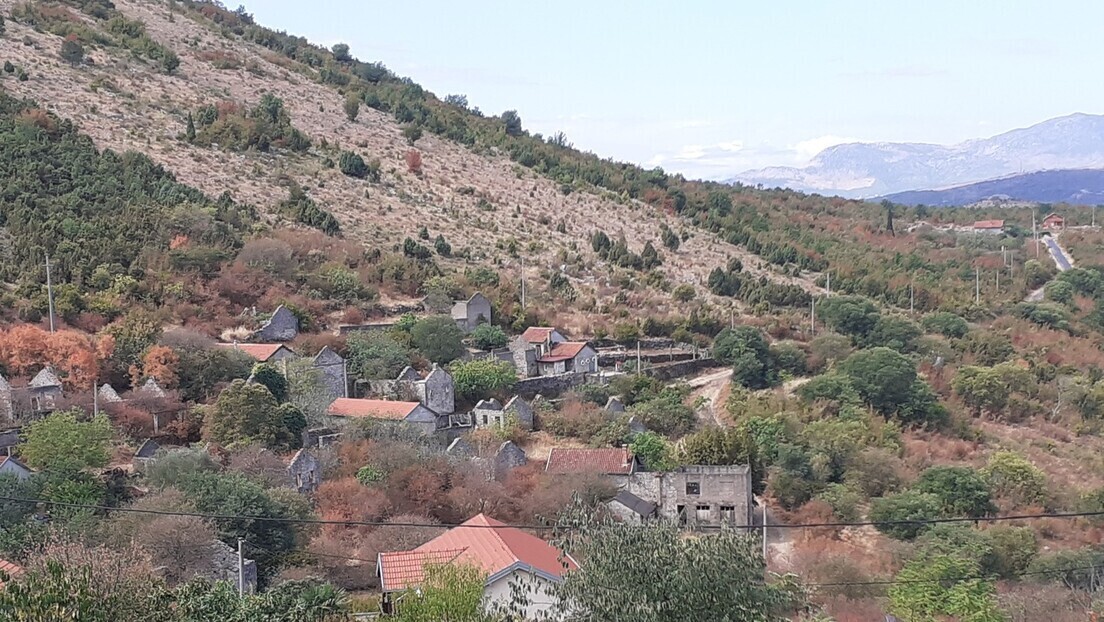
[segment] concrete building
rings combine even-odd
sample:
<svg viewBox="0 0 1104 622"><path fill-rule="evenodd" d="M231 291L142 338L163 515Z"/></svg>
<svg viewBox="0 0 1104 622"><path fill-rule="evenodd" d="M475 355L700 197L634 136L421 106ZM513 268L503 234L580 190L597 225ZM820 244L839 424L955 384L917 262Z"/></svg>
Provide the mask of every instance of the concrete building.
<svg viewBox="0 0 1104 622"><path fill-rule="evenodd" d="M38 372L28 385L29 395L33 410L40 413L54 410L56 399L61 398L63 394L61 381L51 367L47 366Z"/></svg>
<svg viewBox="0 0 1104 622"><path fill-rule="evenodd" d="M656 515L663 519L677 520L680 524L713 526L725 523L736 525L747 525L751 523L752 497L750 468L746 465L728 466L685 466L670 472L633 472L627 476L623 489L638 498L656 504Z"/></svg>
<svg viewBox="0 0 1104 622"><path fill-rule="evenodd" d="M456 563L474 565L486 575L484 586L484 605L489 608L514 604L515 586L526 592L522 615L527 619L537 619L552 612L555 604L549 588L562 580L564 573L578 568L578 564L569 556L537 537L480 514L413 550L382 553L378 556L377 569L383 594L381 608L385 614L394 614L402 605L399 595L424 583L426 566Z"/></svg>
<svg viewBox="0 0 1104 622"><path fill-rule="evenodd" d="M492 310L490 301L480 293L476 292L469 300L454 301L450 316L456 321L458 326L466 332L470 332L481 324L489 324L492 320Z"/></svg>
<svg viewBox="0 0 1104 622"><path fill-rule="evenodd" d="M446 371L435 364L426 378L418 380L413 383L414 391L419 401L431 410L440 415L448 415L455 412L455 393L453 377Z"/></svg>

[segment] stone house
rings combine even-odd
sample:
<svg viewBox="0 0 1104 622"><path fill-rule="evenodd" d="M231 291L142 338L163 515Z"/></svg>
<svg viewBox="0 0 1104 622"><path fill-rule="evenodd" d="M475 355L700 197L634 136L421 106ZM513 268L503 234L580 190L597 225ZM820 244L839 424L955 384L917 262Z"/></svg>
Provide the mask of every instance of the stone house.
<svg viewBox="0 0 1104 622"><path fill-rule="evenodd" d="M504 413L502 405L498 400L493 399L481 400L472 408L472 415L474 423L477 427L490 426L494 425L501 426L504 418Z"/></svg>
<svg viewBox="0 0 1104 622"><path fill-rule="evenodd" d="M615 497L606 504L611 513L623 522L631 524L640 524L654 518L656 514L656 504L645 500L625 490L620 490Z"/></svg>
<svg viewBox="0 0 1104 622"><path fill-rule="evenodd" d="M464 437L457 437L449 444L445 451L446 454L462 457L473 457L477 454L475 448Z"/></svg>
<svg viewBox="0 0 1104 622"><path fill-rule="evenodd" d="M31 469L15 458L10 456L0 457L0 475L13 475L20 480L26 480L34 473Z"/></svg>
<svg viewBox="0 0 1104 622"><path fill-rule="evenodd" d="M514 605L515 587L525 587L524 609L520 612L524 619L544 619L545 615L553 612L555 603L549 587L562 581L564 573L579 568L575 560L538 537L480 514L413 550L380 553L378 557L377 568L382 593L381 608L384 614L394 614L401 605L401 595L417 587L425 580L425 566L455 563L475 566L486 576L483 593L484 606L489 607Z"/></svg>
<svg viewBox="0 0 1104 622"><path fill-rule="evenodd" d="M290 460L287 467L287 472L297 492L304 494L313 493L319 487L321 478L321 466L317 458L310 452L305 449L300 449Z"/></svg>
<svg viewBox="0 0 1104 622"><path fill-rule="evenodd" d="M498 359L513 364L520 378L531 378L537 376L539 372L537 361L539 355L536 348L522 337L518 337L509 343L506 350L495 354Z"/></svg>
<svg viewBox="0 0 1104 622"><path fill-rule="evenodd" d="M984 220L980 221L976 221L973 225L973 230L975 233L994 234L999 234L1003 233L1005 222L1004 220Z"/></svg>
<svg viewBox="0 0 1104 622"><path fill-rule="evenodd" d="M530 327L525 330L519 338L522 342L531 346L536 349L538 358L549 354L553 346L559 343L568 341L557 329L550 327Z"/></svg>
<svg viewBox="0 0 1104 622"><path fill-rule="evenodd" d="M751 524L752 497L750 468L746 465L728 466L685 466L669 472L633 472L627 476L623 489L638 498L656 504L656 516L664 519L675 520L684 525L698 525L715 526L723 524L745 526Z"/></svg>
<svg viewBox="0 0 1104 622"><path fill-rule="evenodd" d="M136 391L142 398L153 399L162 399L167 397L165 390L152 378L148 378L144 384Z"/></svg>
<svg viewBox="0 0 1104 622"><path fill-rule="evenodd" d="M105 382L98 390L96 396L97 401L102 404L121 403L123 400L115 389L109 384Z"/></svg>
<svg viewBox="0 0 1104 622"><path fill-rule="evenodd" d="M278 363L284 360L293 360L298 358L297 354L285 345L281 344L241 343L228 343L215 344L220 347L232 348L245 354L252 358L258 362L267 363Z"/></svg>
<svg viewBox="0 0 1104 622"><path fill-rule="evenodd" d="M298 318L284 306L280 304L266 323L252 335L252 339L258 342L288 342L296 338L299 333L300 327Z"/></svg>
<svg viewBox="0 0 1104 622"><path fill-rule="evenodd" d="M427 435L435 432L438 428L438 415L419 402L345 398L337 398L328 409L328 415L336 417L358 419L371 419L388 422L400 422L409 424Z"/></svg>
<svg viewBox="0 0 1104 622"><path fill-rule="evenodd" d="M61 398L63 394L61 381L51 367L47 366L38 372L27 386L33 410L40 413L54 410L56 401Z"/></svg>
<svg viewBox="0 0 1104 622"><path fill-rule="evenodd" d="M155 460L157 453L161 450L161 446L152 439L148 439L143 442L135 453L133 460L134 468L138 469L147 467Z"/></svg>
<svg viewBox="0 0 1104 622"><path fill-rule="evenodd" d="M451 312L451 316L458 326L466 332L472 332L479 324L491 323L492 319L491 303L485 296L477 292L469 300L454 301Z"/></svg>
<svg viewBox="0 0 1104 622"><path fill-rule="evenodd" d="M495 481L500 481L504 479L510 471L525 465L528 461L527 456L523 449L511 441L504 441L492 458L492 476Z"/></svg>
<svg viewBox="0 0 1104 622"><path fill-rule="evenodd" d="M327 345L313 358L313 367L319 371L323 383L333 398L348 397L347 374L345 359Z"/></svg>
<svg viewBox="0 0 1104 622"><path fill-rule="evenodd" d="M1064 229L1065 227L1064 217L1056 213L1050 213L1041 221L1041 227L1045 230L1049 230L1051 231Z"/></svg>
<svg viewBox="0 0 1104 622"><path fill-rule="evenodd" d="M535 424L535 415L534 410L531 405L519 396L514 396L504 405L503 409L505 413L514 415L520 428L527 431L533 431Z"/></svg>
<svg viewBox="0 0 1104 622"><path fill-rule="evenodd" d="M551 448L545 467L547 473L561 475L596 474L608 476L617 486L623 486L631 476L641 470L642 466L637 458L626 448Z"/></svg>
<svg viewBox="0 0 1104 622"><path fill-rule="evenodd" d="M14 428L0 431L0 454L11 456L15 448L20 442L20 428Z"/></svg>
<svg viewBox="0 0 1104 622"><path fill-rule="evenodd" d="M537 359L539 375L544 376L583 372L594 373L598 372L598 353L587 342L561 342L554 345L549 352Z"/></svg>
<svg viewBox="0 0 1104 622"><path fill-rule="evenodd" d="M608 399L604 407L605 410L612 413L622 413L626 411L626 408L623 402L619 396L610 396Z"/></svg>
<svg viewBox="0 0 1104 622"><path fill-rule="evenodd" d="M432 369L426 377L413 382L413 387L417 399L429 409L440 415L448 415L455 412L455 390L453 378L447 371L434 364Z"/></svg>

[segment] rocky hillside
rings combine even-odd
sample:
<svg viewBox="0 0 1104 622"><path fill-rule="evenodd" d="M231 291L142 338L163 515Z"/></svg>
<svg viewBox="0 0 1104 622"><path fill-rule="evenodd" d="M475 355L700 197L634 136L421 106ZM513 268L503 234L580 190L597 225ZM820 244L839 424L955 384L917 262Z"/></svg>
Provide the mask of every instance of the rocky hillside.
<svg viewBox="0 0 1104 622"><path fill-rule="evenodd" d="M599 227L613 238L623 234L630 250L639 253L648 241L659 247L664 226L684 234L677 251L663 249L664 290L680 283L704 283L710 271L736 257L753 273L813 289L810 281L759 268L761 262L745 250L640 201L595 188L577 191L517 164L495 149L468 147L430 132L411 141L393 116L364 105L352 122L344 109L346 94L319 80L308 68L229 32L179 4L140 0L118 0L113 8L132 23L141 22L148 39L178 55L180 64L170 74L149 54L141 55L129 45L112 45L112 22L94 17L98 3L26 3L3 0L0 9L9 18L0 45L0 59L15 66L0 82L14 96L32 99L58 116L74 120L102 149L141 151L174 173L179 180L215 197L229 190L235 200L253 205L272 222L292 183L300 185L317 204L335 215L345 236L375 249L397 249L424 226L433 238L441 234L451 246L453 258L439 260L459 268L469 264L494 265L505 274L519 275L524 261L530 286L540 290L553 273L563 271L582 293L600 294L612 271L591 252L590 234ZM188 140L188 118L205 105L255 107L266 94L282 99L293 126L311 139L310 149L300 152L285 149L235 151ZM380 164L379 182L344 175L334 163L346 149ZM84 62L68 62L60 52L67 34L83 42ZM422 173L410 172L406 159L412 150L421 155Z"/></svg>

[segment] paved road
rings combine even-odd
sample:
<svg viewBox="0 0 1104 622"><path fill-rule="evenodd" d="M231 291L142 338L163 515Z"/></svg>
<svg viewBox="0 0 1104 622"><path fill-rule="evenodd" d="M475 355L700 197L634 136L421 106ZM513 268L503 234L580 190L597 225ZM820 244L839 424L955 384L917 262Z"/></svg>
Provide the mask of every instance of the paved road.
<svg viewBox="0 0 1104 622"><path fill-rule="evenodd" d="M1060 271L1064 271L1072 269L1072 263L1054 238L1050 236L1045 236L1043 240Z"/></svg>

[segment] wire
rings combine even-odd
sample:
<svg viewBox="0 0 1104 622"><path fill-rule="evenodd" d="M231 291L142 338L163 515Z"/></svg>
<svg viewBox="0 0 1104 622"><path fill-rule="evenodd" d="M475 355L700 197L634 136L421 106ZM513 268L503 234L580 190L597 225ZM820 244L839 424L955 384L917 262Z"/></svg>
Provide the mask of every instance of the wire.
<svg viewBox="0 0 1104 622"><path fill-rule="evenodd" d="M0 496L0 500L18 503L97 510L107 512L122 512L174 516L187 516L217 520L243 520L314 525L335 525L375 527L446 528L460 527L482 529L512 528L539 531L550 531L563 528L552 525L535 525L517 524L487 525L452 523L435 523L364 521L214 514L145 509L73 503L7 496ZM868 521L779 524L768 524L767 529L839 528L869 526L906 526L957 523L986 523L1042 519L1066 519L1104 517L1104 511L1083 512L1026 514L991 517L967 517L922 519L891 521ZM763 529L763 525L725 525L721 526L691 526L691 530L704 531L737 530L757 531Z"/></svg>
<svg viewBox="0 0 1104 622"><path fill-rule="evenodd" d="M888 585L956 582L975 580L991 580L995 577L984 575L969 575L971 576L950 577L931 579L902 579L854 582L806 583L801 584L807 587L834 587L857 586L881 586ZM1063 568L1019 573L1007 578L1021 578L1034 575L1056 575L1071 572L1104 569L1104 566L1088 566Z"/></svg>

